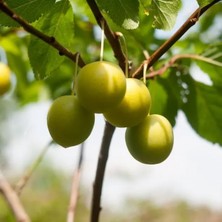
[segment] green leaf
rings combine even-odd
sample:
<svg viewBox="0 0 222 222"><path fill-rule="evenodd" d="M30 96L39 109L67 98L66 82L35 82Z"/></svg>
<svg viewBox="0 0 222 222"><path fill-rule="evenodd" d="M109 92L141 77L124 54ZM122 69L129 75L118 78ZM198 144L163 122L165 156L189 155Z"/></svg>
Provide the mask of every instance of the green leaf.
<svg viewBox="0 0 222 222"><path fill-rule="evenodd" d="M138 17L139 11L139 1L137 0L114 0L110 1L104 0L97 0L97 2L101 10L102 10L119 26L121 26L126 29L135 29L138 27L139 23Z"/></svg>
<svg viewBox="0 0 222 222"><path fill-rule="evenodd" d="M197 133L202 137L214 143L218 143L218 144L222 145L222 139L221 135L222 127L222 117L221 113L222 101L222 90L219 90L215 87L206 85L202 83L194 81L190 76L188 82L189 88L189 93L187 101L183 106L183 110L185 113L190 124Z"/></svg>
<svg viewBox="0 0 222 222"><path fill-rule="evenodd" d="M200 7L202 7L212 2L212 0L197 0L198 3Z"/></svg>
<svg viewBox="0 0 222 222"><path fill-rule="evenodd" d="M68 0L63 0L56 3L49 13L39 19L35 25L36 28L39 29L46 34L53 37L65 47L69 48L73 38L74 34L74 21L73 12ZM29 49L28 49L30 61L34 72L37 79L41 79L46 77L62 63L65 57L59 55L59 52L50 45L46 43L34 36L32 36L30 42Z"/></svg>
<svg viewBox="0 0 222 222"><path fill-rule="evenodd" d="M53 6L55 4L55 0L46 0L48 1L42 0L21 0L17 1L13 0L8 0L4 1L6 2L9 8L13 10L17 14L30 23L36 20L42 15L49 11ZM8 26L12 26L15 27L20 25L17 23L9 17L2 12L0 12L0 25Z"/></svg>
<svg viewBox="0 0 222 222"><path fill-rule="evenodd" d="M149 8L149 13L150 15L153 19L153 27L159 29L168 30L172 29L175 23L177 16L179 10L181 6L181 0L153 0L152 3Z"/></svg>
<svg viewBox="0 0 222 222"><path fill-rule="evenodd" d="M203 56L204 56L205 60L200 61L196 61L196 63L204 73L208 74L213 83L214 86L222 88L222 46L222 42L220 42L212 44L205 48L204 52L200 55Z"/></svg>
<svg viewBox="0 0 222 222"><path fill-rule="evenodd" d="M150 80L149 83L149 87L148 87L152 98L151 109L150 113L153 114L160 114L166 117L171 123L174 126L176 122L176 118L178 110L180 106L181 100L180 93L181 89L177 82L177 80L173 72L168 74L170 75L166 78L159 77L154 80Z"/></svg>

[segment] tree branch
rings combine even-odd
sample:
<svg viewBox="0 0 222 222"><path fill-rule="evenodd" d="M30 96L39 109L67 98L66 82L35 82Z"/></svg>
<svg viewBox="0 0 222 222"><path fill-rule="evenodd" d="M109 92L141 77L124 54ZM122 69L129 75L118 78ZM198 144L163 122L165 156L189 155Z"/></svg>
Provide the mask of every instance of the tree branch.
<svg viewBox="0 0 222 222"><path fill-rule="evenodd" d="M14 214L17 221L18 222L30 222L30 221L29 217L24 209L20 200L18 196L14 190L8 182L1 172L0 173L0 193L2 193L5 199L12 210Z"/></svg>
<svg viewBox="0 0 222 222"><path fill-rule="evenodd" d="M29 33L35 36L53 47L58 50L59 54L59 55L63 55L67 57L73 61L74 62L76 62L76 57L78 53L73 54L73 53L59 43L53 36L49 36L47 35L35 28L24 20L23 18L18 15L12 10L10 9L4 0L0 0L0 10L10 17L12 19L19 24ZM80 56L78 60L78 65L82 68L85 64L82 58Z"/></svg>
<svg viewBox="0 0 222 222"><path fill-rule="evenodd" d="M201 15L221 0L214 0L209 4L203 7L200 7L194 11L194 12L185 22L176 32L176 33L158 48L148 59L144 61L132 75L132 77L137 78L141 78L144 64L148 64L147 69L148 69L164 54L184 35L192 26L196 24L196 23L199 19Z"/></svg>
<svg viewBox="0 0 222 222"><path fill-rule="evenodd" d="M36 168L37 168L45 155L50 146L53 142L51 141L42 151L35 161L32 165L30 169L25 172L25 173L20 179L17 183L15 187L15 191L16 191L18 195L20 195L23 189L31 177Z"/></svg>
<svg viewBox="0 0 222 222"><path fill-rule="evenodd" d="M102 188L104 177L105 170L109 152L109 149L113 134L115 130L115 127L110 124L107 122L106 121L105 125L103 137L100 152L97 167L96 175L93 188L93 194L91 210L91 222L98 222L99 220L99 216L101 209L100 202L101 204L101 198Z"/></svg>
<svg viewBox="0 0 222 222"><path fill-rule="evenodd" d="M175 55L166 63L159 69L158 70L154 70L148 73L146 76L147 80L148 78L152 78L158 75L162 75L166 70L174 65L177 60L184 59L190 59L202 61L207 63L212 64L216 66L222 67L222 63L214 60L212 58L208 58L204 56L195 54L177 54L179 55ZM222 55L221 53L220 57Z"/></svg>
<svg viewBox="0 0 222 222"><path fill-rule="evenodd" d="M83 161L84 146L84 142L83 144L82 142L79 155L79 159L77 168L75 172L74 173L72 183L72 188L70 197L70 201L68 211L67 218L67 222L74 222L75 218L75 213L78 197L78 193L80 181L81 170Z"/></svg>
<svg viewBox="0 0 222 222"><path fill-rule="evenodd" d="M125 63L128 62L127 59L122 50L122 48L119 41L119 36L112 32L107 23L105 19L101 13L95 1L96 0L86 0L99 26L102 27L102 20L104 24L104 32L106 36L106 37L110 44L113 50L114 54L114 55L119 62L120 67L125 71Z"/></svg>

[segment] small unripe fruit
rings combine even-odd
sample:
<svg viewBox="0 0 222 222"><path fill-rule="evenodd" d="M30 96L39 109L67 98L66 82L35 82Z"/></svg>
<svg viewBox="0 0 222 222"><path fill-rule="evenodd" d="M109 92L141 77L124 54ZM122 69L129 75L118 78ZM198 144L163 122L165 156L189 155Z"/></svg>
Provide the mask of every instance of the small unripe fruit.
<svg viewBox="0 0 222 222"><path fill-rule="evenodd" d="M157 164L162 162L168 157L172 150L174 140L172 127L168 120L164 117L160 115L155 114L151 115L148 115L145 120L138 125L130 128L127 128L125 136L126 144L129 151L133 157L137 160L142 163L149 164Z"/></svg>
<svg viewBox="0 0 222 222"><path fill-rule="evenodd" d="M138 124L146 117L150 110L151 102L151 97L148 89L144 83L140 80L133 78L128 78L126 79L127 87L126 92L124 97L122 101L115 107L114 107L104 114L104 116L108 122L117 127L131 127Z"/></svg>
<svg viewBox="0 0 222 222"><path fill-rule="evenodd" d="M47 123L50 134L55 142L64 147L68 147L77 145L83 142L87 139L91 132L94 124L94 114L83 107L79 102L76 96L70 95L66 95L68 96L63 96L56 99L52 104L48 112L47 119Z"/></svg>
<svg viewBox="0 0 222 222"><path fill-rule="evenodd" d="M78 74L76 82L76 93L79 100L81 104L89 110L96 113L102 113L119 104L124 96L126 89L126 83L125 76L123 72L120 67L115 64L109 62L103 61L99 61L88 64L82 68Z"/></svg>
<svg viewBox="0 0 222 222"><path fill-rule="evenodd" d="M10 78L11 74L9 67L5 64L1 62L0 63L0 95L2 95L6 93L9 89L11 84Z"/></svg>

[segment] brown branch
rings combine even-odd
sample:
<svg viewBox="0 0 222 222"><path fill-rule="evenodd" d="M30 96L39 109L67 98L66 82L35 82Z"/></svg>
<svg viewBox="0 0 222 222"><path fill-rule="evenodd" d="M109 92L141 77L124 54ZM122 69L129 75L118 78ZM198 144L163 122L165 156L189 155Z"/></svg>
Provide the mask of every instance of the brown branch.
<svg viewBox="0 0 222 222"><path fill-rule="evenodd" d="M142 76L142 72L144 64L148 64L148 69L164 54L184 35L193 25L195 25L201 15L221 0L215 0L203 7L200 7L194 11L194 12L185 22L176 32L176 33L159 47L148 59L143 62L133 74L132 77L137 78L141 78Z"/></svg>
<svg viewBox="0 0 222 222"><path fill-rule="evenodd" d="M2 174L0 171L0 193L2 193L9 206L13 212L17 221L18 222L30 222L30 221L29 217L24 209L24 208L18 196L14 190L3 175Z"/></svg>
<svg viewBox="0 0 222 222"><path fill-rule="evenodd" d="M103 16L100 11L95 1L96 0L87 0L87 2L99 26L102 27L102 21L104 24L104 32L108 41L112 48L114 53L114 55L119 62L120 67L125 71L125 64L127 61L127 59L122 50L121 45L119 41L119 36L112 32Z"/></svg>
<svg viewBox="0 0 222 222"><path fill-rule="evenodd" d="M83 161L84 145L84 143L83 142L80 148L79 159L77 168L75 172L74 173L72 183L72 187L71 191L70 200L67 217L67 222L74 222L75 218L75 212L77 204L78 197L78 193L80 181L81 170Z"/></svg>
<svg viewBox="0 0 222 222"><path fill-rule="evenodd" d="M14 11L9 8L5 1L1 0L0 1L0 10L10 17L12 19L19 24L29 33L35 36L53 47L58 50L59 54L59 55L63 55L67 57L73 61L74 62L76 61L76 57L78 53L73 54L73 53L59 43L53 36L49 36L45 34L39 30L35 28L31 25L25 20L14 12ZM81 57L79 57L78 64L82 68L85 64Z"/></svg>
<svg viewBox="0 0 222 222"><path fill-rule="evenodd" d="M104 177L105 170L109 152L109 149L113 134L115 130L115 127L110 124L107 121L105 125L104 132L101 147L98 161L96 175L93 188L93 194L91 210L91 216L90 221L93 222L98 222L99 220L99 216L101 209L100 202L101 204L101 198L102 188Z"/></svg>
<svg viewBox="0 0 222 222"><path fill-rule="evenodd" d="M182 59L190 59L197 60L212 64L218 66L222 67L222 63L211 59L212 58L208 58L201 55L193 54L179 54L175 55L166 63L159 69L157 70L153 70L146 75L146 78L152 78L158 75L162 75L167 69L175 65L176 61Z"/></svg>
<svg viewBox="0 0 222 222"><path fill-rule="evenodd" d="M146 75L147 80L148 78L152 78L158 75L162 75L166 70L174 65L177 60L187 58L191 58L195 59L197 55L191 54L177 54L179 55L175 55L166 63L159 69L157 70L153 70Z"/></svg>

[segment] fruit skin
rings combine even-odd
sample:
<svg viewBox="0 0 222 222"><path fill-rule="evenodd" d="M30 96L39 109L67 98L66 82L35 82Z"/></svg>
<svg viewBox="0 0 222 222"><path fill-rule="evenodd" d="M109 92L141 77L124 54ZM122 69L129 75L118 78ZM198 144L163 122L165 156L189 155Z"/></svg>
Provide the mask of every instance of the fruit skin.
<svg viewBox="0 0 222 222"><path fill-rule="evenodd" d="M109 62L103 61L99 61L88 64L81 69L77 77L76 82L76 93L79 100L82 105L91 111L97 113L102 113L108 110L112 107L117 105L121 101L124 96L126 89L126 81L125 76L123 72L120 67L115 64Z"/></svg>
<svg viewBox="0 0 222 222"><path fill-rule="evenodd" d="M142 163L147 164L157 164L163 162L170 154L172 150L174 138L173 133L172 126L166 118L162 116L157 114L148 115L145 120L138 125L127 129L125 134L125 138L128 150L135 159Z"/></svg>
<svg viewBox="0 0 222 222"><path fill-rule="evenodd" d="M11 72L8 66L5 64L1 62L0 63L0 95L2 95L6 93L9 89L11 84L10 78L11 76Z"/></svg>
<svg viewBox="0 0 222 222"><path fill-rule="evenodd" d="M148 89L144 83L140 80L133 78L127 78L126 81L127 89L124 97L120 104L115 107L109 111L105 113L104 112L104 116L108 122L117 127L131 127L138 124L146 117L150 110L151 102L151 98L150 93Z"/></svg>
<svg viewBox="0 0 222 222"><path fill-rule="evenodd" d="M86 140L90 134L94 125L94 120L95 118L93 113L85 109L79 102L76 96L70 95L62 96L56 99L52 104L48 112L47 121L48 129L54 141L60 145L66 148L67 147L74 146L79 144Z"/></svg>

